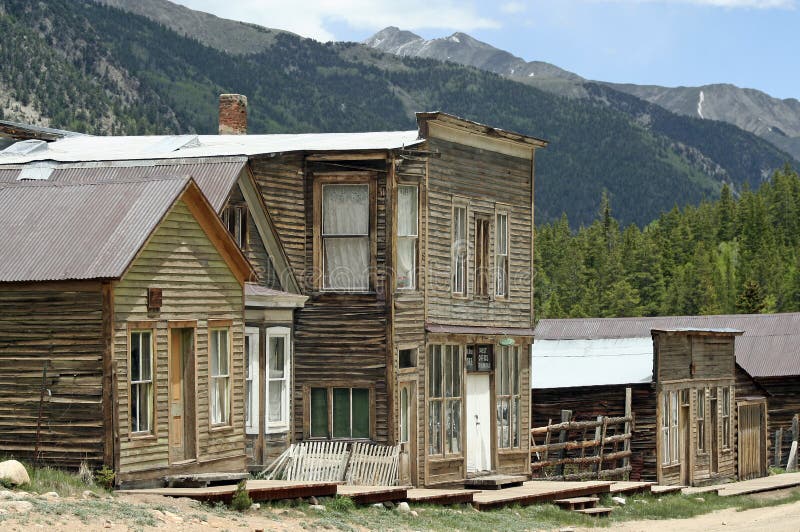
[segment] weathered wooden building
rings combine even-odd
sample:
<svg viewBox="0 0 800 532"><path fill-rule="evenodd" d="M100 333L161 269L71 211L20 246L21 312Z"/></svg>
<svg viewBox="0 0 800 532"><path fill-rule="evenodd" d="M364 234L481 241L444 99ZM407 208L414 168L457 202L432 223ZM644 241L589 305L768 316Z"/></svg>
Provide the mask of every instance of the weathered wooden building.
<svg viewBox="0 0 800 532"><path fill-rule="evenodd" d="M624 407L624 387L632 388L634 424L631 446L631 478L665 483L693 485L766 474L766 401L749 390L738 392L739 369L734 360L734 344L738 352L740 338L733 324L708 317L631 318L574 320L541 320L537 325L533 356L533 396L534 424L540 425L559 408L571 409L578 416L619 415ZM571 372L557 378L559 370ZM580 386L568 386L571 379Z"/></svg>
<svg viewBox="0 0 800 532"><path fill-rule="evenodd" d="M0 184L0 372L0 452L60 466L76 466L81 462L114 467L119 482L140 481L177 473L245 467L244 429L244 284L255 274L199 188L190 178L157 177L109 182L57 183L38 181Z"/></svg>
<svg viewBox="0 0 800 532"><path fill-rule="evenodd" d="M438 113L418 114L418 131L336 134L69 138L48 144L39 151L0 161L0 182L34 178L69 183L90 172L95 179L118 180L133 173L146 177L164 173L193 176L258 273L254 284L245 287L245 332L248 453L252 465L265 464L291 441L312 439L361 440L403 444L402 481L417 484L451 483L482 471L525 473L528 469L529 389L528 350L532 333L532 251L534 151L545 142ZM243 99L221 99L221 120L233 120L219 131L244 133Z"/></svg>

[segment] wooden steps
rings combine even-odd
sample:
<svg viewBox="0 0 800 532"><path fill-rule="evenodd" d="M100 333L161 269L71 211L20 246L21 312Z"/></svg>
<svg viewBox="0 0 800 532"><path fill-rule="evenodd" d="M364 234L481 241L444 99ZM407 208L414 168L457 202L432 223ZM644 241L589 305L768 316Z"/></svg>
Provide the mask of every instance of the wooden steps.
<svg viewBox="0 0 800 532"><path fill-rule="evenodd" d="M522 486L524 482L528 480L528 477L519 475L486 475L484 476L470 478L464 481L464 487L469 488L487 490L507 489L508 488Z"/></svg>
<svg viewBox="0 0 800 532"><path fill-rule="evenodd" d="M594 508L599 501L599 498L594 496L587 496L583 497L578 497L563 499L559 499L552 502L563 509L572 511L590 508Z"/></svg>
<svg viewBox="0 0 800 532"><path fill-rule="evenodd" d="M485 510L503 507L513 504L528 505L546 503L562 499L597 495L610 493L611 482L605 481L587 481L579 482L557 481L527 481L522 486L499 490L487 490L478 492L474 496L473 507L479 510Z"/></svg>
<svg viewBox="0 0 800 532"><path fill-rule="evenodd" d="M472 504L476 490L452 489L438 489L410 488L407 492L407 502L414 504L456 505L457 504Z"/></svg>
<svg viewBox="0 0 800 532"><path fill-rule="evenodd" d="M649 488L652 495L665 495L679 493L685 488L685 486L679 485L672 486L670 485L654 485Z"/></svg>

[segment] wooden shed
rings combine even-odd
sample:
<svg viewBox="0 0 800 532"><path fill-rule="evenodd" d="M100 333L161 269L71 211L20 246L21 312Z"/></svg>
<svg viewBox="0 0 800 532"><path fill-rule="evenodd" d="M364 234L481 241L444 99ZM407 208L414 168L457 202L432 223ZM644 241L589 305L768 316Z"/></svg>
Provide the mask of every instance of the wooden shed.
<svg viewBox="0 0 800 532"><path fill-rule="evenodd" d="M618 416L622 412L625 388L632 388L632 409L634 418L630 462L632 479L657 481L664 484L698 485L767 474L764 462L766 447L766 414L746 412L747 416L740 416L741 409L766 409L764 398L750 393L745 397L737 398L737 372L734 352L742 332L732 328L692 327L695 317L679 318L637 318L570 320L541 320L537 326L533 355L533 420L537 427L552 418L559 408L572 410L575 415L591 418L597 415ZM555 369L568 367L572 370L556 381ZM576 386L568 386L567 380L573 380Z"/></svg>
<svg viewBox="0 0 800 532"><path fill-rule="evenodd" d="M63 467L77 467L80 462L113 467L119 483L140 483L174 473L244 470L244 285L255 273L196 184L190 178L161 178L59 185L40 181L0 184L0 241L0 371L0 452Z"/></svg>

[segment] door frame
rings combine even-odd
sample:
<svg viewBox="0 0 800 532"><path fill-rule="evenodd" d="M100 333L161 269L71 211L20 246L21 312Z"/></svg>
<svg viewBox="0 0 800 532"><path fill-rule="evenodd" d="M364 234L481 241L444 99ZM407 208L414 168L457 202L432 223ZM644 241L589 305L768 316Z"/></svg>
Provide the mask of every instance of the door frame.
<svg viewBox="0 0 800 532"><path fill-rule="evenodd" d="M197 383L198 379L197 372L197 321L192 319L187 321L169 321L167 325L167 368L168 372L167 385L167 407L168 463L171 465L197 462L199 455L197 412ZM187 373L187 366L184 361L183 397L184 445L184 458L180 460L173 460L171 449L172 423L170 387L172 382L173 335L182 330L192 330L192 348L189 354L189 375L193 382L187 383L185 377ZM188 423L193 430L189 431L185 430ZM186 405L189 398L190 405ZM192 457L186 458L190 453Z"/></svg>
<svg viewBox="0 0 800 532"><path fill-rule="evenodd" d="M494 388L493 375L488 372L474 372L466 371L464 379L464 402L463 411L464 423L467 428L464 432L464 470L466 474L485 471L495 471L497 462L496 457L497 452L495 439L496 431L496 415L493 398L494 396ZM487 384L486 390L489 399L487 427L485 434L487 438L486 445L489 447L483 451L488 457L489 462L487 470L482 469L471 472L468 471L468 465L472 451L470 447L470 431L471 424L468 418L470 409L470 397L467 391L470 377L485 377Z"/></svg>
<svg viewBox="0 0 800 532"><path fill-rule="evenodd" d="M760 476L766 476L768 469L768 453L767 444L768 410L767 399L764 397L754 397L735 401L736 425L736 466L737 478L741 481L742 473L741 448L741 439L740 413L742 406L759 406L761 417L761 421L759 429L759 446Z"/></svg>
<svg viewBox="0 0 800 532"><path fill-rule="evenodd" d="M400 399L403 389L407 389L409 394L408 407L408 417L407 421L408 429L408 442L402 442L402 410L398 418L398 442L402 445L401 452L405 452L408 454L409 466L409 478L412 485L418 485L417 467L418 463L417 414L418 403L417 398L417 385L416 376L413 378L400 379L398 385L398 404L400 409L402 409L402 402Z"/></svg>

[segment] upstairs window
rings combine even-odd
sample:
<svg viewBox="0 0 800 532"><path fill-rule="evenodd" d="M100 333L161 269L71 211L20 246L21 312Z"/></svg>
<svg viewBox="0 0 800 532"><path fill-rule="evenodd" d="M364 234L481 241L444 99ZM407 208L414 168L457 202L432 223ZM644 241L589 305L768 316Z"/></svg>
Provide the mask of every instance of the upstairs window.
<svg viewBox="0 0 800 532"><path fill-rule="evenodd" d="M222 217L224 224L240 248L244 250L247 249L248 241L248 213L246 205L229 205L223 210Z"/></svg>
<svg viewBox="0 0 800 532"><path fill-rule="evenodd" d="M371 244L371 234L370 187L369 183L347 184L321 184L321 248L322 286L323 290L344 291L367 291L370 287Z"/></svg>
<svg viewBox="0 0 800 532"><path fill-rule="evenodd" d="M489 295L490 280L489 259L489 250L490 220L476 216L475 221L475 250L474 254L475 270L475 279L474 292L476 296L485 296Z"/></svg>
<svg viewBox="0 0 800 532"><path fill-rule="evenodd" d="M416 275L417 267L418 232L419 221L418 210L418 187L414 185L399 185L398 190L397 243L396 270L396 284L398 290L414 290L417 285Z"/></svg>
<svg viewBox="0 0 800 532"><path fill-rule="evenodd" d="M496 297L503 298L508 297L509 289L509 266L508 261L509 257L508 240L508 215L505 213L497 213L496 218L495 260L495 293Z"/></svg>
<svg viewBox="0 0 800 532"><path fill-rule="evenodd" d="M467 253L468 249L467 232L467 209L465 205L456 205L453 207L452 236L451 248L452 258L452 272L451 287L453 295L460 296L467 296Z"/></svg>

